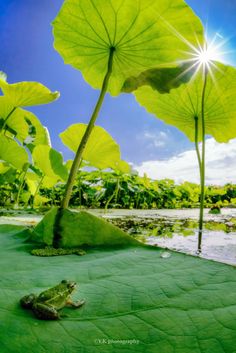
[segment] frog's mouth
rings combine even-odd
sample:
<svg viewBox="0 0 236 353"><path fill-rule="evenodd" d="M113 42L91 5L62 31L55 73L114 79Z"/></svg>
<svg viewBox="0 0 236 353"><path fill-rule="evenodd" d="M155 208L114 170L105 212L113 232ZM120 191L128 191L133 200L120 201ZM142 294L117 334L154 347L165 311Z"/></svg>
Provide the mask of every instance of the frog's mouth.
<svg viewBox="0 0 236 353"><path fill-rule="evenodd" d="M71 282L69 285L69 286L72 290L76 289L77 284L75 283L77 282Z"/></svg>

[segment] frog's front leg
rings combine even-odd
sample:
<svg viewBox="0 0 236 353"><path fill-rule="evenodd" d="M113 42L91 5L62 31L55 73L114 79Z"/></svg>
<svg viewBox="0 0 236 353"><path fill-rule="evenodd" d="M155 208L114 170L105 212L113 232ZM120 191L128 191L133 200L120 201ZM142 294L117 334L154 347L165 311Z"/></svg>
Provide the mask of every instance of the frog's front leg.
<svg viewBox="0 0 236 353"><path fill-rule="evenodd" d="M44 320L56 320L60 319L60 316L57 310L52 306L46 305L42 303L35 303L32 308L34 313L37 317L38 318Z"/></svg>
<svg viewBox="0 0 236 353"><path fill-rule="evenodd" d="M78 300L80 301L73 302L71 298L68 298L66 302L66 304L72 306L76 308L78 308L85 304L85 300L84 299Z"/></svg>

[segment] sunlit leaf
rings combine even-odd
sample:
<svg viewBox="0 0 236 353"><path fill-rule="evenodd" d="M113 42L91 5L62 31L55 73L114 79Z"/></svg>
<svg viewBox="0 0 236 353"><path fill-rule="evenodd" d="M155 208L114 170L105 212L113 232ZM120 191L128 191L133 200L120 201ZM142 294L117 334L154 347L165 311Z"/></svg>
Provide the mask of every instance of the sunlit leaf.
<svg viewBox="0 0 236 353"><path fill-rule="evenodd" d="M20 170L23 168L24 164L28 163L28 155L24 148L17 144L17 142L12 139L7 137L2 134L0 134L0 160L7 162L10 165Z"/></svg>
<svg viewBox="0 0 236 353"><path fill-rule="evenodd" d="M54 178L58 180L62 180L66 181L67 177L68 177L68 173L67 169L63 163L63 158L61 154L49 146L45 145L38 145L33 149L32 156L34 163L34 165L41 170L44 175L50 178Z"/></svg>
<svg viewBox="0 0 236 353"><path fill-rule="evenodd" d="M130 172L131 169L130 166L126 161L122 160L119 161L114 164L113 170L114 169L116 171L118 171L125 174L131 173Z"/></svg>
<svg viewBox="0 0 236 353"><path fill-rule="evenodd" d="M40 83L36 82L22 82L11 84L9 84L5 81L0 79L0 88L5 96L10 100L14 107L18 107L31 106L50 103L59 97L59 92L52 92L46 87Z"/></svg>
<svg viewBox="0 0 236 353"><path fill-rule="evenodd" d="M95 126L92 132L89 140L84 150L82 158L93 166L102 169L113 167L120 159L120 152L119 145L113 139L106 130L99 126ZM70 126L64 131L60 135L60 136L64 144L68 147L74 152L76 152L78 147L85 132L87 125L85 124L74 124Z"/></svg>
<svg viewBox="0 0 236 353"><path fill-rule="evenodd" d="M49 144L50 142L48 138L48 132L38 119L34 114L28 111L18 108L14 112L7 121L6 128L13 132L15 131L15 136L18 140L27 144L31 143L35 145L40 144Z"/></svg>
<svg viewBox="0 0 236 353"><path fill-rule="evenodd" d="M200 71L190 82L170 91L170 94L161 94L152 88L145 86L138 89L135 93L135 95L139 103L146 108L149 112L154 114L159 118L167 123L175 126L185 133L191 141L194 141L195 133L195 122L194 118L198 116L199 128L199 140L201 140L201 101L203 85L202 72ZM219 63L215 63L216 67L212 67L211 72L208 73L205 101L205 116L206 134L212 135L218 142L226 142L230 139L236 136L236 69Z"/></svg>
<svg viewBox="0 0 236 353"><path fill-rule="evenodd" d="M66 64L70 64L81 71L86 81L94 88L100 88L106 72L109 54L111 47L115 49L112 76L109 83L108 91L113 95L118 95L125 80L130 77L135 76L148 69L163 65L168 66L175 64L176 60L185 58L185 51L189 51L190 47L187 40L196 46L202 42L202 26L199 20L188 5L182 0L105 0L66 0L53 23L56 49L62 56Z"/></svg>

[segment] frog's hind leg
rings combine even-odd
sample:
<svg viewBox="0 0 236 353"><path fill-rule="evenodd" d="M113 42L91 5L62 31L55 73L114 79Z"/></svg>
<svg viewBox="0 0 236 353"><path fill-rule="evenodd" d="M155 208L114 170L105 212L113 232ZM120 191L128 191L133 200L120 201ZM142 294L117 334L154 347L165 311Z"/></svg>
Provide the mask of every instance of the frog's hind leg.
<svg viewBox="0 0 236 353"><path fill-rule="evenodd" d="M74 302L69 298L68 299L66 302L66 304L72 306L76 308L78 308L85 304L85 300L83 299L82 299L78 301Z"/></svg>
<svg viewBox="0 0 236 353"><path fill-rule="evenodd" d="M37 304L33 305L33 311L37 318L44 320L56 320L60 319L59 313L57 311L54 307L46 305L42 303L35 303Z"/></svg>

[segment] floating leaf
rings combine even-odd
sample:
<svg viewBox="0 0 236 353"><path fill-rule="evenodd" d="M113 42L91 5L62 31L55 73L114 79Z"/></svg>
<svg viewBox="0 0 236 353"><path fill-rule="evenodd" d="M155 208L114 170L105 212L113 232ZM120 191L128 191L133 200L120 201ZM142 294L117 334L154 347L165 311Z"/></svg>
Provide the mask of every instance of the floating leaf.
<svg viewBox="0 0 236 353"><path fill-rule="evenodd" d="M154 113L158 117L167 123L175 126L185 133L191 141L194 141L195 133L195 122L194 118L198 116L198 121L199 131L198 136L201 141L201 102L203 82L202 77L202 72L200 71L188 84L184 84L177 89L171 90L170 94L161 94L152 88L147 86L139 88L135 93L138 102L147 109L150 113ZM212 135L218 142L226 142L230 139L236 136L236 122L235 118L236 110L236 69L232 67L215 62L216 67L211 67L211 74L208 72L205 101L205 118L206 134Z"/></svg>
<svg viewBox="0 0 236 353"><path fill-rule="evenodd" d="M178 353L233 353L235 349L236 325L236 300L235 295L236 287L235 268L230 266L170 251L171 257L167 259L160 258L162 250L154 247L133 247L118 249L103 249L88 251L85 256L72 255L42 258L29 255L33 245L25 242L28 233L22 227L10 225L0 225L1 286L0 291L0 306L1 310L0 335L2 353L14 352L21 353L57 352L116 353L121 352ZM86 299L85 305L79 309L67 308L61 309L65 316L59 321L45 321L36 319L30 310L22 309L19 304L20 298L31 293L37 294L60 283L62 279L77 281L79 289L72 296L73 300Z"/></svg>
<svg viewBox="0 0 236 353"><path fill-rule="evenodd" d="M183 53L191 48L188 42L196 46L203 41L203 29L201 23L188 5L183 0L125 0L66 0L53 23L56 49L62 56L66 64L70 64L81 71L86 81L94 88L101 88L102 83L106 72L110 48L114 48L114 55L112 75L110 79L108 91L113 95L119 94L125 80L132 76L136 76L148 69L163 65L167 67L175 64L177 59L184 59L187 54Z"/></svg>
<svg viewBox="0 0 236 353"><path fill-rule="evenodd" d="M68 172L66 167L63 163L63 158L61 154L49 146L45 145L38 145L33 149L32 156L34 162L34 166L35 166L41 170L44 175L50 178L67 181L66 180L68 176Z"/></svg>
<svg viewBox="0 0 236 353"><path fill-rule="evenodd" d="M28 155L24 148L18 145L17 142L10 138L5 136L2 134L0 134L0 160L7 162L10 165L20 170L22 169L25 163L28 163Z"/></svg>
<svg viewBox="0 0 236 353"><path fill-rule="evenodd" d="M102 169L109 168L113 168L116 163L120 161L120 152L119 145L113 139L106 130L99 126L95 126L92 132L88 142L84 150L82 158L93 166ZM74 152L76 152L83 136L85 132L87 125L85 124L74 124L70 126L63 132L60 135L62 142Z"/></svg>

